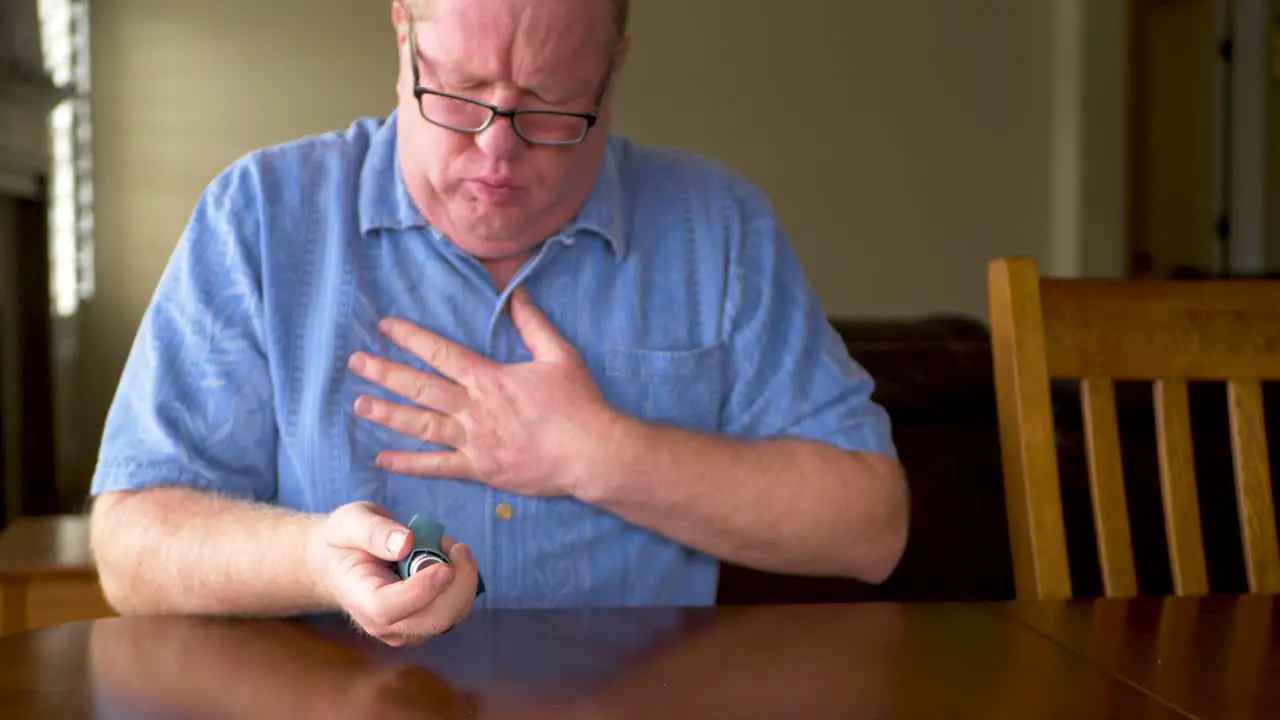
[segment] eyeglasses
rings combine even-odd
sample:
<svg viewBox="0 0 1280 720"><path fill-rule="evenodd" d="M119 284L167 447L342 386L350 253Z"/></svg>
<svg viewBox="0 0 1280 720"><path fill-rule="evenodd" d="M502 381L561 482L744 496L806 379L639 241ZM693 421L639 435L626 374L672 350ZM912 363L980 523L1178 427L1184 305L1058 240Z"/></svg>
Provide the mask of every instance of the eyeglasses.
<svg viewBox="0 0 1280 720"><path fill-rule="evenodd" d="M595 123L612 74L612 63L607 71L591 112L578 112L536 109L506 109L471 98L422 87L418 65L419 61L415 34L411 29L408 34L415 94L423 120L441 127L463 133L478 134L489 128L497 117L509 118L517 135L527 142L538 145L561 146L581 143Z"/></svg>

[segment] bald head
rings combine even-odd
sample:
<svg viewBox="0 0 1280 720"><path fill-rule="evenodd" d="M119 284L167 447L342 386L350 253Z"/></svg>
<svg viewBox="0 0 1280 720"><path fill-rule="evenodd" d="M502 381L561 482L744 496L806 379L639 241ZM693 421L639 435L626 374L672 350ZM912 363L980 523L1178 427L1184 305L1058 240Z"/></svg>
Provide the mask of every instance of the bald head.
<svg viewBox="0 0 1280 720"><path fill-rule="evenodd" d="M616 45L619 40L627 34L629 15L630 0L598 0L602 2L608 4L612 13L612 33L606 43L610 50ZM429 19L436 0L404 0L416 19Z"/></svg>

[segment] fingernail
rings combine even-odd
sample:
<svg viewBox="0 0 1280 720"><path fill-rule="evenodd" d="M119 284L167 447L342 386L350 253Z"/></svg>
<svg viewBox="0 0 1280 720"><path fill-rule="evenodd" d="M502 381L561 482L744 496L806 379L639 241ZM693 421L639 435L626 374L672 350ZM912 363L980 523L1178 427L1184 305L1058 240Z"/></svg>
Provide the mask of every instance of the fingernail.
<svg viewBox="0 0 1280 720"><path fill-rule="evenodd" d="M444 589L452 582L454 575L454 571L448 565L440 565L438 570L433 573L432 582L435 587L439 589Z"/></svg>
<svg viewBox="0 0 1280 720"><path fill-rule="evenodd" d="M371 414L373 406L372 400L367 397L363 397L358 398L354 406L355 412L359 415L367 417Z"/></svg>
<svg viewBox="0 0 1280 720"><path fill-rule="evenodd" d="M362 353L356 353L351 356L348 365L350 370L357 373L361 372L365 369L366 361Z"/></svg>
<svg viewBox="0 0 1280 720"><path fill-rule="evenodd" d="M391 533L387 541L387 547L388 551L394 554L398 554L403 547L407 539L407 534L405 531L397 530Z"/></svg>

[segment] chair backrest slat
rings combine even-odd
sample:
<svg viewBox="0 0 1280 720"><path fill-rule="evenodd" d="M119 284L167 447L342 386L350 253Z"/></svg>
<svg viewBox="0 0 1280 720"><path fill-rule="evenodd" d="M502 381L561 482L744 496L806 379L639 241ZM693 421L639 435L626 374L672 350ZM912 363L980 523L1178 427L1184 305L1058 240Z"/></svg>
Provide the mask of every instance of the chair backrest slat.
<svg viewBox="0 0 1280 720"><path fill-rule="evenodd" d="M1111 597L1132 597L1138 592L1126 498L1113 382L1105 378L1087 378L1081 381L1081 397L1091 495L1098 539L1100 565L1105 592Z"/></svg>
<svg viewBox="0 0 1280 720"><path fill-rule="evenodd" d="M1271 482L1270 464L1261 385L1257 380L1236 380L1228 382L1228 403L1236 486L1237 504L1240 520L1246 570L1250 591L1256 593L1280 593L1280 549L1278 545Z"/></svg>
<svg viewBox="0 0 1280 720"><path fill-rule="evenodd" d="M1204 554L1190 422L1189 404L1186 381L1179 379L1161 379L1156 381L1153 388L1156 416L1157 444L1164 515L1174 592L1180 595L1203 595L1209 590Z"/></svg>

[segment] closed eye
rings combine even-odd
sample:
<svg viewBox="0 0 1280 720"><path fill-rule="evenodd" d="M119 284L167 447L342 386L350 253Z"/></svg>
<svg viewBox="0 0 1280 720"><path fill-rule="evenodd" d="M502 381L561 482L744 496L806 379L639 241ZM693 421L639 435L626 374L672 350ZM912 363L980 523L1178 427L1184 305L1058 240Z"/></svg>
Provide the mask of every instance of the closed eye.
<svg viewBox="0 0 1280 720"><path fill-rule="evenodd" d="M440 74L433 62L419 51L418 55L426 77L440 90L451 94L474 97L492 84L488 81L471 78L450 78ZM570 95L545 89L521 88L523 95L537 101L536 105L521 104L522 109L567 110L572 109L579 99L577 94Z"/></svg>

